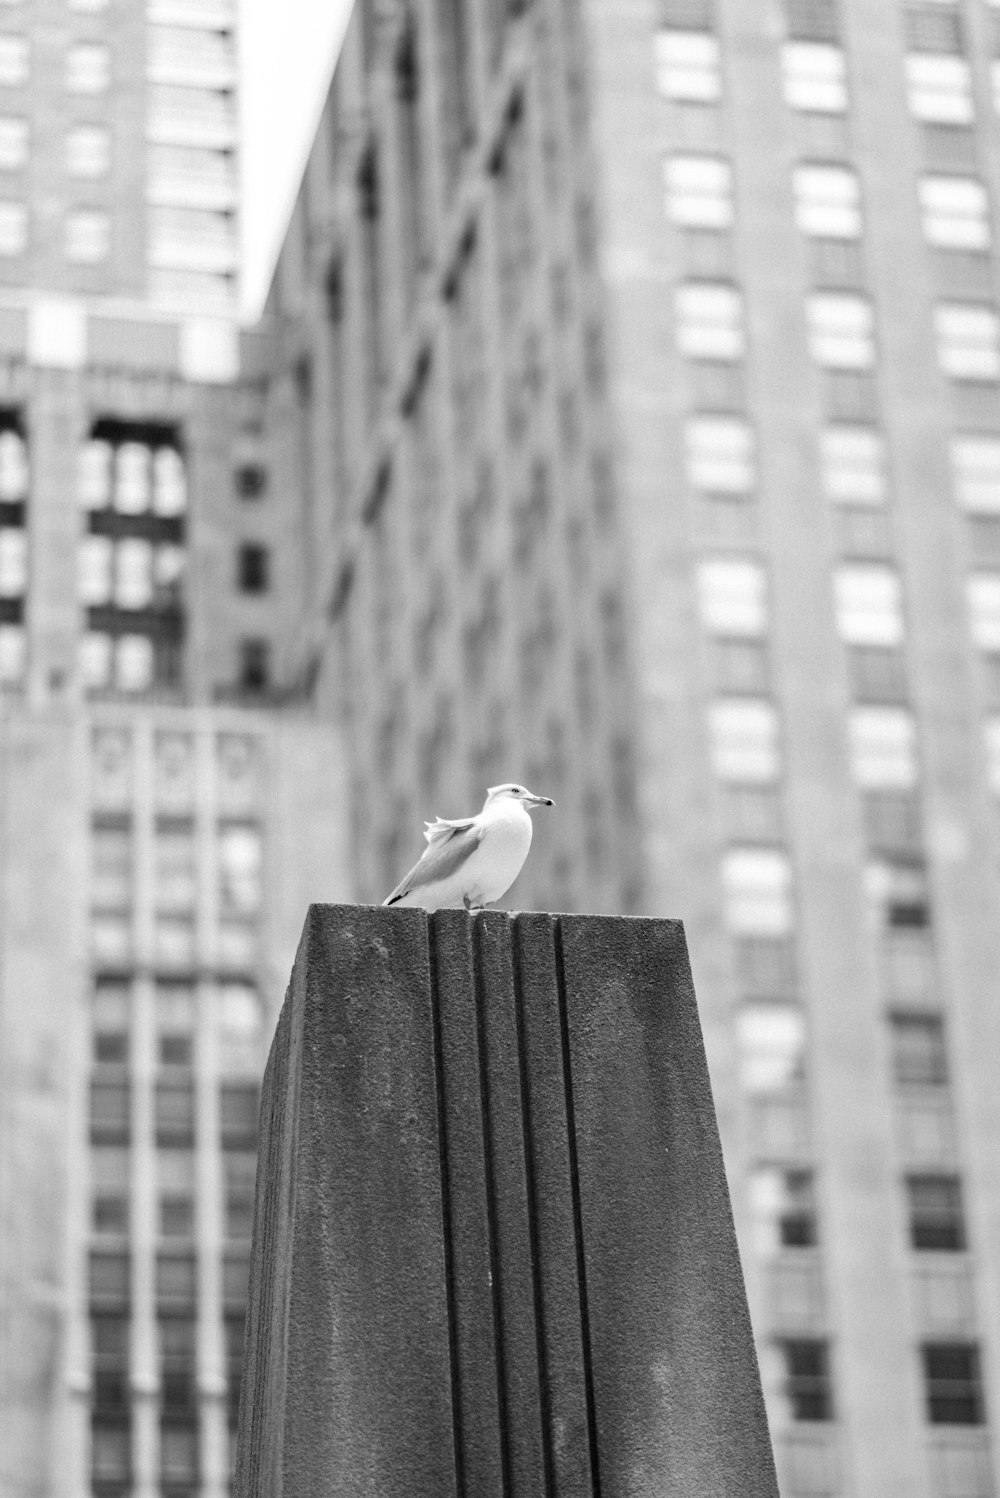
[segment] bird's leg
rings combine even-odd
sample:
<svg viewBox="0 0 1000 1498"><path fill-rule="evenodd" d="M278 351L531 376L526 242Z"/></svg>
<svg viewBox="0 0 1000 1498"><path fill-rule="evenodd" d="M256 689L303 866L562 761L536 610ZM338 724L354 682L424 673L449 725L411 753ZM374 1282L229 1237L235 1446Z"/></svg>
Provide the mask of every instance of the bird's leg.
<svg viewBox="0 0 1000 1498"><path fill-rule="evenodd" d="M463 902L466 910L470 913L475 913L484 909L484 905L473 905L470 901L469 896L466 894L463 898Z"/></svg>
<svg viewBox="0 0 1000 1498"><path fill-rule="evenodd" d="M472 910L468 894L463 896L463 900L464 906L467 912Z"/></svg>

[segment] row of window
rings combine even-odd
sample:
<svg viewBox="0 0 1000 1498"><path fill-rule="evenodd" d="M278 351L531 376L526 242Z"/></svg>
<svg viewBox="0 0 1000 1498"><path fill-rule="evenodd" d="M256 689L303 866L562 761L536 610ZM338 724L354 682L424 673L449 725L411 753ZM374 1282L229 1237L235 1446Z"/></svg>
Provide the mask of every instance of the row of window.
<svg viewBox="0 0 1000 1498"><path fill-rule="evenodd" d="M741 359L747 349L742 295L730 282L690 281L681 284L675 291L676 342L680 352L690 357L726 362ZM804 305L810 354L819 366L831 370L860 371L873 369L876 362L875 314L871 299L855 293L822 291L809 294ZM940 369L951 378L970 381L995 381L1000 379L1000 316L991 305L970 303L940 303L932 310Z"/></svg>
<svg viewBox="0 0 1000 1498"><path fill-rule="evenodd" d="M249 822L220 823L212 840L212 858L216 871L216 898L220 916L257 916L262 902L263 844L260 827ZM160 821L150 849L153 906L158 913L193 912L197 908L201 846L191 818L172 818ZM132 830L125 819L100 818L91 828L91 903L99 911L127 911L133 906L136 852Z"/></svg>
<svg viewBox="0 0 1000 1498"><path fill-rule="evenodd" d="M926 1419L931 1425L982 1425L986 1418L979 1347L976 1343L953 1341L922 1342L919 1350L922 1368ZM777 1347L782 1360L784 1376L783 1387L789 1413L795 1422L832 1421L835 1417L831 1364L828 1342L810 1337L779 1340Z"/></svg>
<svg viewBox="0 0 1000 1498"><path fill-rule="evenodd" d="M87 41L73 43L67 50L65 60L64 83L67 90L72 93L92 95L105 93L109 87L111 75L111 60L109 48L102 43ZM28 36L11 33L0 33L0 86L18 86L28 82L30 70L30 45Z"/></svg>
<svg viewBox="0 0 1000 1498"><path fill-rule="evenodd" d="M154 1141L160 1147L193 1147L199 1130L195 1088L193 1081L172 1077L155 1081L152 1090ZM109 1144L127 1145L132 1135L132 1086L129 1078L103 1079L92 1082L90 1094L90 1140L93 1145ZM251 1148L256 1142L257 1114L256 1084L223 1083L219 1093L219 1142L222 1150Z"/></svg>
<svg viewBox="0 0 1000 1498"><path fill-rule="evenodd" d="M232 149L150 143L147 149L146 165L150 197L157 203L197 203L206 198L222 206L235 201L236 183L235 157ZM65 134L63 153L64 168L68 176L83 179L97 179L108 175L111 166L112 136L107 126L94 123L73 125ZM0 170L18 170L26 165L30 149L29 123L24 117L0 114Z"/></svg>
<svg viewBox="0 0 1000 1498"><path fill-rule="evenodd" d="M152 804L157 814L184 815L194 811L202 773L211 789L221 815L237 820L251 819L260 806L262 758L260 741L248 734L233 732L216 733L206 743L190 732L163 728L151 734L149 744ZM91 794L96 813L131 813L135 801L138 746L132 734L123 726L102 725L94 731L91 746Z"/></svg>
<svg viewBox="0 0 1000 1498"><path fill-rule="evenodd" d="M172 1241L195 1238L198 1224L193 1149L175 1146L158 1146L156 1153L157 1196L156 1201L156 1231L159 1238ZM93 1236L107 1240L126 1238L130 1230L130 1195L127 1179L119 1178L129 1170L128 1151L123 1145L98 1142L92 1152L95 1179L92 1192L90 1225ZM250 1132L242 1128L231 1134L222 1151L223 1196L221 1229L228 1242L249 1242L252 1231L256 1167L256 1154L237 1141L245 1140ZM110 1168L105 1157L118 1156Z"/></svg>
<svg viewBox="0 0 1000 1498"><path fill-rule="evenodd" d="M235 222L231 212L181 206L152 205L148 211L149 261L158 266L184 265L187 259L196 259L195 271L208 269L229 270L235 265ZM63 250L67 260L76 263L100 263L110 256L112 244L112 222L110 214L102 208L86 207L68 211L64 224ZM15 256L25 252L28 245L29 223L28 207L23 201L2 200L0 204L0 255Z"/></svg>
<svg viewBox="0 0 1000 1498"><path fill-rule="evenodd" d="M154 989L153 1010L157 1063L164 1067L192 1067L195 1047L198 999L192 984L158 980ZM259 1044L263 1029L263 1015L258 993L251 983L231 981L215 985L212 995L212 1015L216 1049L222 1056L221 1072L229 1072L225 1057L245 1058L248 1048ZM130 1056L132 993L126 980L103 978L96 980L92 998L92 1059L96 1065L127 1066Z"/></svg>
<svg viewBox="0 0 1000 1498"><path fill-rule="evenodd" d="M100 1247L92 1249L89 1258L89 1299L93 1310L103 1310L127 1306L131 1298L130 1256L125 1250ZM154 1293L159 1307L175 1309L196 1305L198 1297L198 1264L195 1252L183 1249L173 1248L156 1253ZM249 1254L243 1245L225 1250L223 1257L222 1292L225 1307L239 1307L245 1304Z"/></svg>
<svg viewBox="0 0 1000 1498"><path fill-rule="evenodd" d="M782 1250L817 1247L819 1240L818 1206L814 1172L808 1168L767 1165L754 1169L749 1180L751 1210L757 1246L766 1258ZM910 1247L919 1252L963 1252L968 1246L961 1182L955 1173L908 1173L903 1182ZM909 1076L919 1063L921 1077L928 1071L924 1060L910 1046L897 1062Z"/></svg>
<svg viewBox="0 0 1000 1498"><path fill-rule="evenodd" d="M749 421L739 416L697 415L686 420L684 432L686 464L689 479L695 489L706 493L741 494L752 492L758 478L755 433ZM874 427L844 422L828 425L819 434L819 472L822 489L828 500L839 505L870 506L884 504L888 493L887 464L883 437ZM954 494L961 509L973 514L1000 514L1000 436L970 433L954 435L949 446Z"/></svg>
<svg viewBox="0 0 1000 1498"><path fill-rule="evenodd" d="M68 212L64 224L63 250L67 260L79 264L100 263L109 257L111 246L111 217L105 210L87 207ZM0 200L0 256L15 256L25 253L28 247L28 211L26 203Z"/></svg>
<svg viewBox="0 0 1000 1498"><path fill-rule="evenodd" d="M970 125L975 117L972 70L967 60L954 52L912 48L904 60L907 101L911 115L923 124ZM710 31L663 28L658 31L654 39L654 64L657 88L664 97L684 103L713 104L721 100L723 89L720 42ZM831 41L790 40L783 44L780 54L782 92L787 105L798 112L840 115L849 111L849 91L846 58L843 48ZM1000 69L994 66L992 74L995 103L1000 110Z"/></svg>
<svg viewBox="0 0 1000 1498"><path fill-rule="evenodd" d="M929 172L917 179L918 203L925 240L933 247L976 251L988 249L993 239L988 192L979 177ZM863 233L863 210L860 180L854 169L840 162L811 162L794 167L792 176L794 215L800 231L813 238L856 241ZM712 155L670 154L663 161L667 214L678 226L719 230L732 226L735 215L732 165L726 158Z"/></svg>

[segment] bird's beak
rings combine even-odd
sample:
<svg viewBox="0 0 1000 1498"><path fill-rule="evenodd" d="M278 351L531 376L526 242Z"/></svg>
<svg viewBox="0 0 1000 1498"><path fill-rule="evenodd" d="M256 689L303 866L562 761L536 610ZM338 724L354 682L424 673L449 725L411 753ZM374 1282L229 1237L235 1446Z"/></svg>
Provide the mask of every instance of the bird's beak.
<svg viewBox="0 0 1000 1498"><path fill-rule="evenodd" d="M550 798L543 796L530 795L530 800L532 805L537 805L554 806L554 801Z"/></svg>

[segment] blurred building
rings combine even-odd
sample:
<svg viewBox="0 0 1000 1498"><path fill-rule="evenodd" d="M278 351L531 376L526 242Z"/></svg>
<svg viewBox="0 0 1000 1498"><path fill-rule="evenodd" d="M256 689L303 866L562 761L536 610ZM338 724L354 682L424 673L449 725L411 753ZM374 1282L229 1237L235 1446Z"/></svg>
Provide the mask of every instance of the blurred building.
<svg viewBox="0 0 1000 1498"><path fill-rule="evenodd" d="M351 896L342 808L346 780L337 728L310 715L291 671L305 549L296 496L271 483L262 440L264 339L240 338L236 310L235 6L216 0L114 5L74 0L4 8L0 22L0 1491L7 1496L222 1498L228 1492L252 1203L257 1085L307 900Z"/></svg>
<svg viewBox="0 0 1000 1498"><path fill-rule="evenodd" d="M1000 161L1000 12L985 0L678 0L427 4L358 6L325 106L268 305L276 356L265 421L274 471L300 496L312 539L300 649L322 702L347 706L361 894L380 896L404 870L420 815L467 811L490 780L518 776L556 798L514 903L680 915L687 923L785 1498L989 1498L1000 1479L1000 1113L996 1104L1000 743L1000 269L994 246Z"/></svg>

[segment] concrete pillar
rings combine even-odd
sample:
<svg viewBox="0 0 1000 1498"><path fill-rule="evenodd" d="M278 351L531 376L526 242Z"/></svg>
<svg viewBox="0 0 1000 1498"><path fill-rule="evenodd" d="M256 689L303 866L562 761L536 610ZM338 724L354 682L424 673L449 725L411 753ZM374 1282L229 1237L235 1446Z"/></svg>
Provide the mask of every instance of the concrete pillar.
<svg viewBox="0 0 1000 1498"><path fill-rule="evenodd" d="M684 937L680 922L599 917L394 910L361 906L312 906L265 1074L247 1345L236 1477L237 1498L322 1498L326 1495L598 1498L675 1494L690 1498L778 1498L768 1434Z"/></svg>

